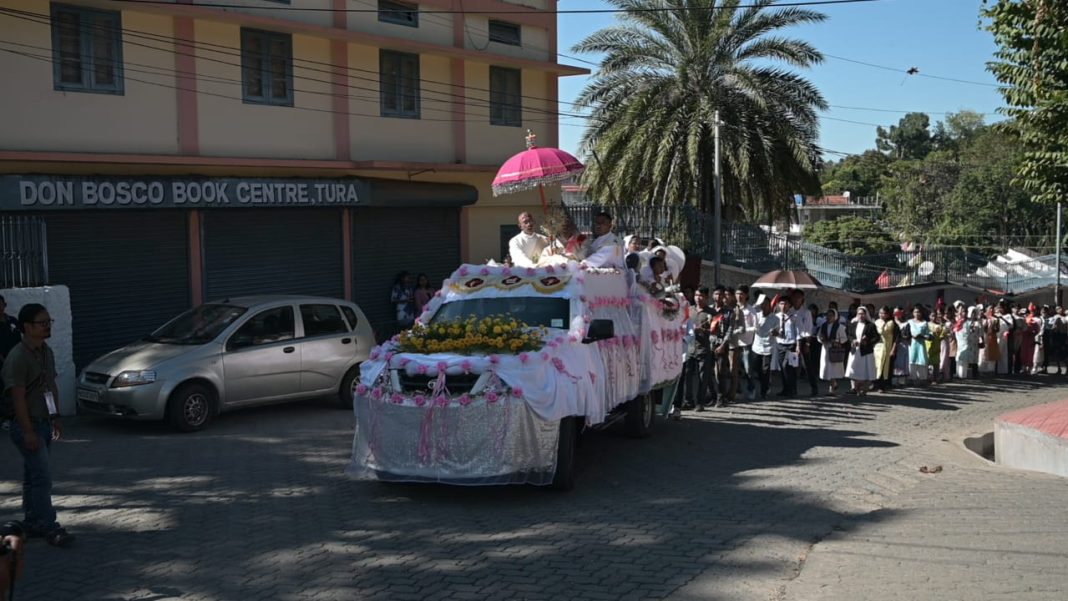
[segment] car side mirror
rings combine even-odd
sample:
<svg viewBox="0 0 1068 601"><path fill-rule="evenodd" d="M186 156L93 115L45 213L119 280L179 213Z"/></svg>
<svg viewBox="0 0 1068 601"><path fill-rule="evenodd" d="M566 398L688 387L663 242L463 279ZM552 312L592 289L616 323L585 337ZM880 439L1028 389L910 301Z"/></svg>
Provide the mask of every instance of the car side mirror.
<svg viewBox="0 0 1068 601"><path fill-rule="evenodd" d="M583 340L584 344L605 340L614 337L614 322L609 319L595 319L590 322L586 336Z"/></svg>

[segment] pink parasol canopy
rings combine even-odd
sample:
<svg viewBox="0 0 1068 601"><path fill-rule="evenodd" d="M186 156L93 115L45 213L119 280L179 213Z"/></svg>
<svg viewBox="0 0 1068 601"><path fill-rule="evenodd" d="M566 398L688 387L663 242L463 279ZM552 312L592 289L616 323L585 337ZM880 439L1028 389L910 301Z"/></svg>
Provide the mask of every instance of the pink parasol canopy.
<svg viewBox="0 0 1068 601"><path fill-rule="evenodd" d="M527 150L519 153L507 160L499 170L492 184L492 188L494 196L534 189L548 183L558 182L580 174L585 168L575 157L563 150L552 148L540 148L535 145L536 137L529 129L526 138Z"/></svg>

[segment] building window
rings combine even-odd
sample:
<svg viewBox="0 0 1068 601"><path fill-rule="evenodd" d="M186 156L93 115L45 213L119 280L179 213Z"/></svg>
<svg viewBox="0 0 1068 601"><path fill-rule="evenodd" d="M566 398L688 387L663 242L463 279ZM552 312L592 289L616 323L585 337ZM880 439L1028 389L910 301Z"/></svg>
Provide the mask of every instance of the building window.
<svg viewBox="0 0 1068 601"><path fill-rule="evenodd" d="M241 35L243 84L243 98L246 103L288 106L293 106L292 38L289 34L242 28Z"/></svg>
<svg viewBox="0 0 1068 601"><path fill-rule="evenodd" d="M420 84L419 55L391 51L380 50L380 96L381 116L387 117L420 118Z"/></svg>
<svg viewBox="0 0 1068 601"><path fill-rule="evenodd" d="M516 46L521 46L521 27L517 24L495 20L489 20L489 41Z"/></svg>
<svg viewBox="0 0 1068 601"><path fill-rule="evenodd" d="M521 71L517 69L490 66L490 123L494 125L511 126L522 126Z"/></svg>
<svg viewBox="0 0 1068 601"><path fill-rule="evenodd" d="M54 86L55 90L117 94L124 94L123 81L121 26L121 12L100 10L56 4L51 4L51 10Z"/></svg>
<svg viewBox="0 0 1068 601"><path fill-rule="evenodd" d="M378 0L378 20L382 22L407 26L412 27L418 27L418 5L405 3L392 0Z"/></svg>

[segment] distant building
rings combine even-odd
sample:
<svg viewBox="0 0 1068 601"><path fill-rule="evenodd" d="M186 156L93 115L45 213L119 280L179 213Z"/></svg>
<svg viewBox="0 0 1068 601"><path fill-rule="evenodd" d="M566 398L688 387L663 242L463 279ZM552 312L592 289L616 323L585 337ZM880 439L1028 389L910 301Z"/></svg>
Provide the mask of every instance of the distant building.
<svg viewBox="0 0 1068 601"><path fill-rule="evenodd" d="M882 209L878 196L872 197L854 197L847 192L842 195L833 195L817 197L813 196L804 197L803 204L796 204L797 222L791 225L791 233L801 233L806 226L817 222L831 220L846 216L854 216L866 219L873 220L877 218Z"/></svg>

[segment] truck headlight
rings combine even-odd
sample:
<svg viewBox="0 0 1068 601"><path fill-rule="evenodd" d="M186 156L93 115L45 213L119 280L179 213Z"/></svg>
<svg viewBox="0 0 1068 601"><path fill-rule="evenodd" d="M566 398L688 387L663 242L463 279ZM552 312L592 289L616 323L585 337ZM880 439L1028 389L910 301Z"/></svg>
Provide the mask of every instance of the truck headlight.
<svg viewBox="0 0 1068 601"><path fill-rule="evenodd" d="M142 370L140 371L125 371L119 374L114 380L111 385L112 388L135 386L154 383L156 380L156 372L153 370Z"/></svg>

